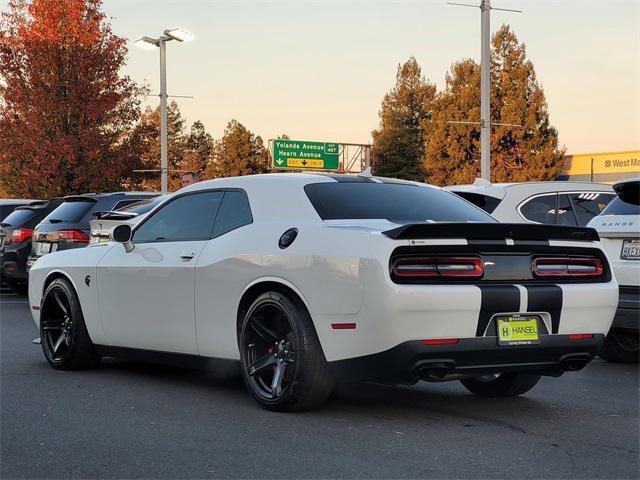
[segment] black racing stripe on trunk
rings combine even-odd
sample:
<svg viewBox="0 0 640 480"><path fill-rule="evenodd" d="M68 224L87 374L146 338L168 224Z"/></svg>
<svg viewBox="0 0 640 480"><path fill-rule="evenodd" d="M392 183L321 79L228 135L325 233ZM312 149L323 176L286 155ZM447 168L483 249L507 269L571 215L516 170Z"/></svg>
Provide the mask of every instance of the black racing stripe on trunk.
<svg viewBox="0 0 640 480"><path fill-rule="evenodd" d="M527 312L547 312L551 316L552 326L552 334L558 333L561 314L563 301L563 296L561 287L557 285L527 285L526 287L528 294L528 301Z"/></svg>
<svg viewBox="0 0 640 480"><path fill-rule="evenodd" d="M498 313L509 312L518 312L520 305L520 291L515 285L495 285L487 286L479 285L481 292L481 304L476 333L477 337L483 336L492 316Z"/></svg>
<svg viewBox="0 0 640 480"><path fill-rule="evenodd" d="M507 243L505 239L485 240L480 239L478 240L468 240L468 244L471 245L506 245Z"/></svg>
<svg viewBox="0 0 640 480"><path fill-rule="evenodd" d="M549 241L547 240L514 240L514 245L549 245Z"/></svg>

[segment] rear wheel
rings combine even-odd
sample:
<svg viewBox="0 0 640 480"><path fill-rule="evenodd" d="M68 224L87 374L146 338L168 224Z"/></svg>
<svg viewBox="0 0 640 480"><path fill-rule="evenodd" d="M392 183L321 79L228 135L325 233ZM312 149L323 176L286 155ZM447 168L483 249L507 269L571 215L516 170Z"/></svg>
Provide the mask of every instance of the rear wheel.
<svg viewBox="0 0 640 480"><path fill-rule="evenodd" d="M58 278L49 285L45 292L41 311L40 328L41 345L46 359L53 368L63 370L71 370L96 367L101 358L96 351L87 331L82 312L77 296L72 286L66 279Z"/></svg>
<svg viewBox="0 0 640 480"><path fill-rule="evenodd" d="M260 295L246 312L240 329L239 340L243 377L247 388L256 400L266 409L278 411L298 411L316 408L323 404L332 391L333 379L309 314L300 302L281 292L271 291Z"/></svg>
<svg viewBox="0 0 640 480"><path fill-rule="evenodd" d="M468 390L477 395L490 397L515 396L525 393L532 389L539 381L540 375L524 373L503 373L499 374L485 375L482 376L462 379L461 382Z"/></svg>
<svg viewBox="0 0 640 480"><path fill-rule="evenodd" d="M600 357L610 362L623 363L638 363L639 357L639 334L638 330L634 330L617 328L611 328L606 338L603 346L599 354Z"/></svg>

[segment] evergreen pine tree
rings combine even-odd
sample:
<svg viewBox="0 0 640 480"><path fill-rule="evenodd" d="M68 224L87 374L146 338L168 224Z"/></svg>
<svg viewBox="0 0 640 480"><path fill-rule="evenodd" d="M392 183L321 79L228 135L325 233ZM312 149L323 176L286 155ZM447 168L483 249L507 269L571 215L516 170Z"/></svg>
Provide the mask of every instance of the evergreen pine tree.
<svg viewBox="0 0 640 480"><path fill-rule="evenodd" d="M423 154L423 138L422 123L430 118L431 106L436 90L434 85L426 81L415 58L411 57L408 61L398 67L395 87L384 97L379 114L380 122L379 129L372 132L373 138L372 157L374 170L376 175L386 176L418 181L424 181L424 174L421 162Z"/></svg>

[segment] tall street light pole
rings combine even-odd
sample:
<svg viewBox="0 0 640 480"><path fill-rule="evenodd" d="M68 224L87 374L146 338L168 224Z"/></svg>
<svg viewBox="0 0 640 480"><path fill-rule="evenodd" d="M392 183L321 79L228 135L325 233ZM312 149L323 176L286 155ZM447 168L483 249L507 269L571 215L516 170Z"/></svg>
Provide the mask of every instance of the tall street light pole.
<svg viewBox="0 0 640 480"><path fill-rule="evenodd" d="M481 132L481 178L490 181L490 136L491 132L490 99L490 13L491 10L490 0L482 0L480 5L481 13L481 117L480 122Z"/></svg>
<svg viewBox="0 0 640 480"><path fill-rule="evenodd" d="M168 145L167 122L167 99L168 97L166 85L166 42L173 40L184 42L193 39L193 35L185 30L177 28L165 30L161 36L157 38L145 36L135 42L136 45L145 49L151 49L158 47L160 51L160 122L161 164L160 168L161 174L161 193L168 193Z"/></svg>
<svg viewBox="0 0 640 480"><path fill-rule="evenodd" d="M480 144L481 148L481 178L490 182L490 136L491 132L490 85L490 63L491 43L490 14L491 10L496 10L523 13L519 10L491 7L491 0L481 0L480 6L481 14L481 115L480 122L474 121L450 121L446 123L459 124L469 124L480 125L481 140ZM477 7L477 5L453 2L446 2L451 5L470 7ZM521 125L502 123L494 123L494 125L517 127L521 127Z"/></svg>

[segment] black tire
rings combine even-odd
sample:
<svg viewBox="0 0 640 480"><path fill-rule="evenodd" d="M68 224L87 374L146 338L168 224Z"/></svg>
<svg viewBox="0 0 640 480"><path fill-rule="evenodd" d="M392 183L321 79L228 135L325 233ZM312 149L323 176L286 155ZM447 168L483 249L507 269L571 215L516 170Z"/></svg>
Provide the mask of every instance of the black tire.
<svg viewBox="0 0 640 480"><path fill-rule="evenodd" d="M540 379L540 375L525 373L502 373L493 378L486 378L482 377L461 379L461 383L471 392L477 395L491 397L516 396L528 392L537 384Z"/></svg>
<svg viewBox="0 0 640 480"><path fill-rule="evenodd" d="M27 296L28 292L28 284L25 282L21 282L11 279L7 279L6 281L9 288L11 290L18 295L23 296Z"/></svg>
<svg viewBox="0 0 640 480"><path fill-rule="evenodd" d="M44 295L41 312L40 327L41 344L45 358L53 368L61 370L76 370L96 367L100 361L100 357L95 348L87 331L77 294L68 280L61 278L57 278L47 288Z"/></svg>
<svg viewBox="0 0 640 480"><path fill-rule="evenodd" d="M603 346L599 354L600 357L610 362L621 363L638 363L639 357L638 341L640 333L636 330L631 330L615 328L611 328L605 339Z"/></svg>
<svg viewBox="0 0 640 480"><path fill-rule="evenodd" d="M286 412L308 410L317 408L325 402L333 390L333 379L310 316L305 307L299 300L277 291L262 293L247 310L241 321L239 337L239 345L242 367L242 373L246 387L260 405L269 410Z"/></svg>

